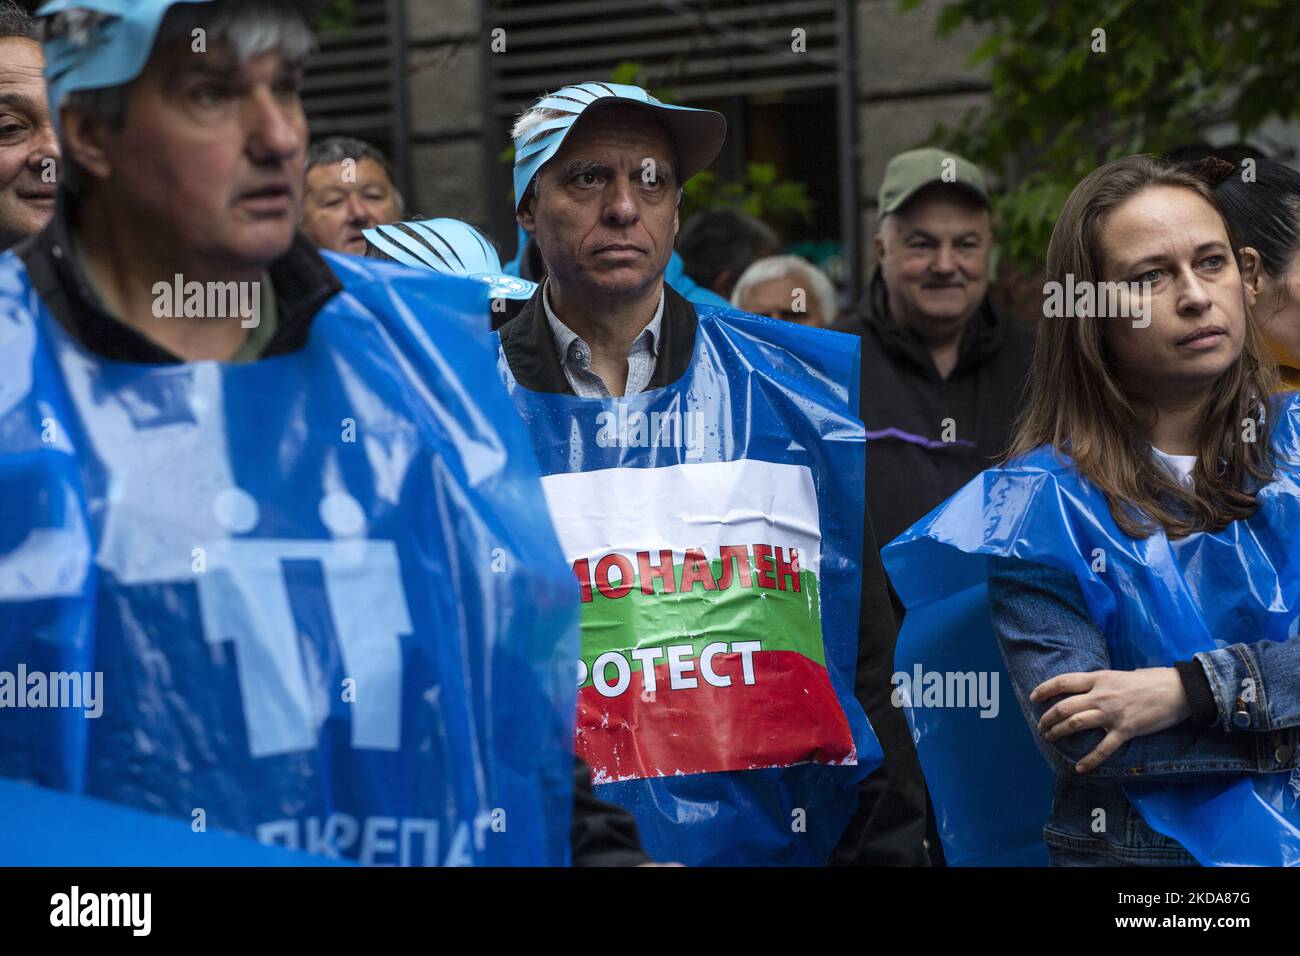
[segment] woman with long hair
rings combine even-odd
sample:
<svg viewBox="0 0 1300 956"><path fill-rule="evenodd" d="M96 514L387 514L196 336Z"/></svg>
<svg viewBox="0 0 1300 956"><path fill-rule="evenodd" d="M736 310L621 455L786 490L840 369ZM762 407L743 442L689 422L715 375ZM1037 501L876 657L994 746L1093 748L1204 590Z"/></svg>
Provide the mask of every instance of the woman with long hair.
<svg viewBox="0 0 1300 956"><path fill-rule="evenodd" d="M1049 280L1078 295L1079 307L1047 314L1040 324L1024 408L1006 461L980 476L886 550L886 563L910 609L925 598L926 584L949 557L979 558L987 577L988 607L1006 671L1037 744L1055 773L1050 815L1041 833L1055 865L1171 865L1300 861L1300 819L1290 781L1300 756L1300 641L1290 640L1300 623L1300 398L1275 396L1276 370L1254 322L1242 274L1260 267L1254 249L1236 250L1207 180L1153 157L1134 156L1106 164L1078 183L1056 223L1046 259Z"/></svg>

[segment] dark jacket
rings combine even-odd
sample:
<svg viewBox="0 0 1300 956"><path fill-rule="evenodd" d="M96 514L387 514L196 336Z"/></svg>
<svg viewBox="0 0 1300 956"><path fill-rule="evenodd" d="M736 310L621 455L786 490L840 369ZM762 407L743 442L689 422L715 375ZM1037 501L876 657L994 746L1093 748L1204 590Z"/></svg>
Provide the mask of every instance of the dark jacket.
<svg viewBox="0 0 1300 956"><path fill-rule="evenodd" d="M60 206L44 231L22 243L15 251L26 265L33 287L51 313L77 342L109 360L154 364L177 363L180 359L102 309L70 251L69 223ZM300 349L307 342L314 317L331 297L343 289L341 282L313 245L298 233L291 248L268 269L276 299L278 322L276 333L263 352L264 358ZM571 839L572 859L575 866L633 865L650 860L638 840L634 818L620 807L594 798L586 763L575 757L575 789Z"/></svg>
<svg viewBox="0 0 1300 956"><path fill-rule="evenodd" d="M886 754L885 764L862 782L859 807L830 859L831 864L886 865L924 865L929 861L924 848L926 799L923 781L904 715L889 703L897 627L875 537L869 517L865 527L860 624L855 694L866 712ZM500 329L501 346L515 379L532 391L573 394L559 361L538 290L519 315ZM661 388L679 379L686 371L694 352L697 318L694 306L667 284L657 364L647 388Z"/></svg>
<svg viewBox="0 0 1300 956"><path fill-rule="evenodd" d="M890 316L884 283L877 271L862 305L835 325L862 338L862 417L868 432L867 507L882 547L938 506L979 472L992 465L1008 446L1032 350L1033 334L1030 328L996 313L987 297L966 325L955 366L947 379L940 378L925 342L913 332L899 327ZM953 427L945 436L946 419Z"/></svg>
<svg viewBox="0 0 1300 956"><path fill-rule="evenodd" d="M72 253L71 226L60 195L54 216L44 230L13 249L26 265L33 287L47 308L73 338L89 350L109 360L147 364L177 363L182 360L138 331L105 312ZM342 290L342 284L308 239L298 232L290 249L267 269L276 299L277 329L261 355L266 358L298 350L306 343L313 318L331 297Z"/></svg>

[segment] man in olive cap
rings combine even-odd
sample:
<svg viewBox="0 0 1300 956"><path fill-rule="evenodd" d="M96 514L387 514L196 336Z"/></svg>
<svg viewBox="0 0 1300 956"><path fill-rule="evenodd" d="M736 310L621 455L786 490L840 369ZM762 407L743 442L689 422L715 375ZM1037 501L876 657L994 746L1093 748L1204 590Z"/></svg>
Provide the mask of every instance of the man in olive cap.
<svg viewBox="0 0 1300 956"><path fill-rule="evenodd" d="M1005 448L1032 342L1031 331L996 313L988 297L992 240L990 202L983 175L972 162L945 150L926 148L900 153L889 162L878 194L879 226L873 243L878 262L863 303L837 327L862 334L863 416L871 443L868 499L880 544L886 544L985 467Z"/></svg>
<svg viewBox="0 0 1300 956"><path fill-rule="evenodd" d="M926 148L899 153L888 163L878 195L879 226L873 243L878 263L864 301L835 327L861 335L862 414L869 442L867 477L868 510L879 544L885 545L989 465L1007 444L1032 344L1031 331L996 313L988 297L992 240L989 196L982 172L969 160L942 149ZM868 714L880 734L886 755L885 767L899 780L908 806L924 801L924 784L902 714L884 702ZM922 839L913 817L904 825L900 820L899 833L908 832L907 844ZM936 858L941 853L932 831L928 844Z"/></svg>

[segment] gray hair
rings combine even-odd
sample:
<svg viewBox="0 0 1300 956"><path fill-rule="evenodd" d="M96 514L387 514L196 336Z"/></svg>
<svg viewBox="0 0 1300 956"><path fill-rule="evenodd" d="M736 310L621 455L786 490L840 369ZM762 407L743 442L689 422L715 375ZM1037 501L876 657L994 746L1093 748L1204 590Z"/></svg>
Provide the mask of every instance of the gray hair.
<svg viewBox="0 0 1300 956"><path fill-rule="evenodd" d="M154 51L167 42L190 35L194 29L204 29L209 43L224 40L230 43L241 62L273 50L279 50L290 60L302 62L313 49L315 42L311 29L295 6L288 0L219 0L212 4L182 4L172 7L166 14L155 41ZM101 119L113 130L121 129L125 122L130 82L112 87L72 91L66 96L62 105ZM65 35L74 43L83 44L92 41L95 27L107 17L95 12L75 8L43 20L40 25L42 39ZM70 197L84 192L86 175L69 153L60 131L61 150L60 187ZM59 111L61 104L50 103L51 111Z"/></svg>
<svg viewBox="0 0 1300 956"><path fill-rule="evenodd" d="M404 214L405 202L397 181L395 173L388 160L380 150L365 141L351 137L337 135L326 138L311 146L308 151L305 169L305 173L309 173L315 166L336 164L351 159L357 162L366 159L376 162L384 171L394 191L399 211Z"/></svg>
<svg viewBox="0 0 1300 956"><path fill-rule="evenodd" d="M525 146L538 126L547 121L554 119L560 119L572 114L549 108L541 108L537 106L532 106L523 111L516 120L511 131L511 137L517 148Z"/></svg>
<svg viewBox="0 0 1300 956"><path fill-rule="evenodd" d="M34 18L21 7L10 0L0 0L0 39L17 38L39 42L39 36Z"/></svg>
<svg viewBox="0 0 1300 956"><path fill-rule="evenodd" d="M738 280L732 292L731 303L739 309L746 292L753 287L794 273L806 284L807 290L818 304L825 324L830 324L835 318L838 310L836 293L833 283L822 271L803 258L791 255L778 255L758 259L746 268Z"/></svg>

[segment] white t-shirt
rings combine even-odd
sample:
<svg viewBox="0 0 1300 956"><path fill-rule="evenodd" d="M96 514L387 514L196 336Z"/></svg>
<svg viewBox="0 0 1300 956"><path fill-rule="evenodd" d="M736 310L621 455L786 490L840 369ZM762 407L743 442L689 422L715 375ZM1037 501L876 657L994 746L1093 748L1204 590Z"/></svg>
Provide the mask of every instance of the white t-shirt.
<svg viewBox="0 0 1300 956"><path fill-rule="evenodd" d="M1170 455L1151 445L1152 452L1158 462L1162 465L1183 485L1190 488L1194 483L1193 472L1197 459L1196 455Z"/></svg>

